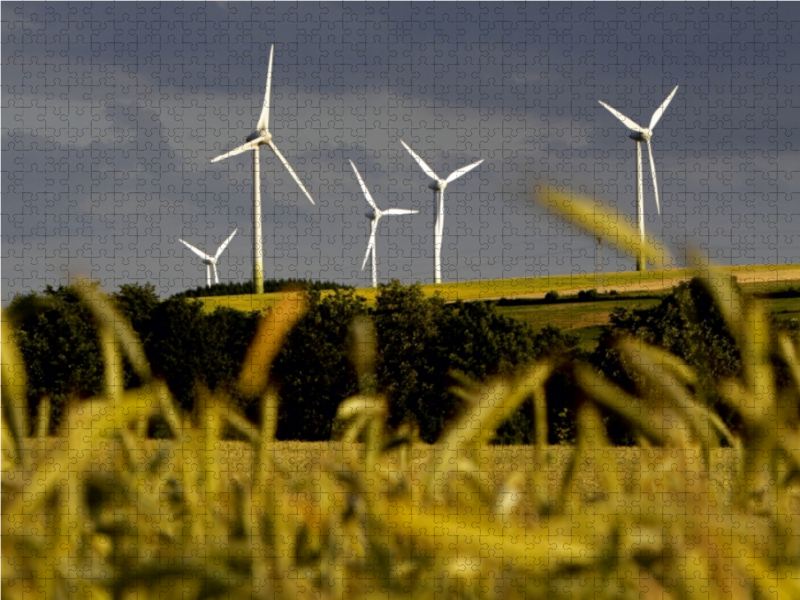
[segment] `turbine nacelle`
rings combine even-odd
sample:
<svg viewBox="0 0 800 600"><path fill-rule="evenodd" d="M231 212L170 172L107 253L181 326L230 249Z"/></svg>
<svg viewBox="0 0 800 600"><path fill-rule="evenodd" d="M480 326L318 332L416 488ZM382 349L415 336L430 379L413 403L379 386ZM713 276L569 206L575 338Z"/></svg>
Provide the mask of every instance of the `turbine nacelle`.
<svg viewBox="0 0 800 600"><path fill-rule="evenodd" d="M636 141L645 142L649 141L652 137L653 133L649 130L644 131L634 131L630 133L628 137Z"/></svg>
<svg viewBox="0 0 800 600"><path fill-rule="evenodd" d="M272 138L271 132L265 130L263 131L255 131L248 136L245 140L245 142L250 142L256 140L262 140L262 142L266 144L270 142Z"/></svg>
<svg viewBox="0 0 800 600"><path fill-rule="evenodd" d="M444 180L438 180L433 182L428 185L428 188L433 190L436 191L443 191L445 188L447 184Z"/></svg>

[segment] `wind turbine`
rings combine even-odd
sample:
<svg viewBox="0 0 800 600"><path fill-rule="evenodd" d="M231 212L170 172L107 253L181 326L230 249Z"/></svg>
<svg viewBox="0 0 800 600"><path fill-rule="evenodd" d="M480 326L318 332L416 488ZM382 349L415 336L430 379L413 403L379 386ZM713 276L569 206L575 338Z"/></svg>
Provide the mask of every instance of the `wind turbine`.
<svg viewBox="0 0 800 600"><path fill-rule="evenodd" d="M266 89L261 113L255 129L246 139L246 143L222 155L213 158L210 162L214 163L250 150L253 150L253 219L254 223L253 252L253 267L254 289L255 293L259 294L263 293L263 245L261 225L260 166L260 146L265 145L271 149L292 176L309 200L314 204L313 199L297 175L272 140L272 135L269 130L269 119L271 96L271 86L274 44L270 52Z"/></svg>
<svg viewBox="0 0 800 600"><path fill-rule="evenodd" d="M628 136L636 141L637 159L637 212L642 245L645 241L645 233L643 199L643 184L641 143L645 142L647 146L651 175L655 193L655 199L659 215L660 207L656 174L652 152L651 141L653 130L663 115L667 107L676 93L679 86L676 86L670 94L653 115L647 128L642 127L610 106L601 101L598 102L615 116L627 127L633 132ZM641 252L637 257L637 271L645 271L645 264Z"/></svg>
<svg viewBox="0 0 800 600"><path fill-rule="evenodd" d="M427 186L434 191L434 199L436 214L436 219L434 227L434 279L436 284L441 283L441 249L443 232L444 216L444 192L447 185L453 181L461 177L482 163L483 159L455 171L445 179L441 179L402 139L401 143L412 156L427 176L434 181Z"/></svg>
<svg viewBox="0 0 800 600"><path fill-rule="evenodd" d="M366 213L367 218L371 221L371 232L369 242L362 266L362 270L364 269L371 253L372 273L372 279L373 287L377 289L377 269L376 246L376 234L380 218L385 215L399 215L418 214L419 210L410 209L390 208L382 211L377 206L372 196L364 182L352 160L349 161L359 182L365 197L373 210Z"/></svg>
<svg viewBox="0 0 800 600"><path fill-rule="evenodd" d="M211 287L211 271L213 270L215 285L219 283L217 267L217 261L238 231L238 227L220 246L214 256L210 256L182 239L178 239L182 243L198 256L206 266L206 273L207 287Z"/></svg>

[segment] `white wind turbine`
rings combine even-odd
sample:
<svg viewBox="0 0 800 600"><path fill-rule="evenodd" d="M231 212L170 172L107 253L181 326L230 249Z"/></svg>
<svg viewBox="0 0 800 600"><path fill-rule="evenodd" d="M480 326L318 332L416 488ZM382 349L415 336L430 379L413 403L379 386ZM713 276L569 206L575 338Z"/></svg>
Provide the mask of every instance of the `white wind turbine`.
<svg viewBox="0 0 800 600"><path fill-rule="evenodd" d="M217 261L238 231L238 227L220 246L213 257L203 252L194 246L181 239L178 240L182 243L198 256L206 266L206 273L207 287L211 287L211 272L213 268L214 279L214 283L218 285L219 281L217 266Z"/></svg>
<svg viewBox="0 0 800 600"><path fill-rule="evenodd" d="M250 150L253 150L253 213L254 227L253 266L254 288L255 293L263 293L263 244L261 226L260 167L260 146L267 145L275 154L295 180L300 188L314 205L313 199L297 175L272 140L272 135L269 130L269 119L271 96L271 85L274 45L270 52L266 89L261 113L255 131L246 138L246 143L225 154L213 158L210 162L214 163Z"/></svg>
<svg viewBox="0 0 800 600"><path fill-rule="evenodd" d="M653 130L663 115L667 107L676 93L679 86L676 86L670 94L653 115L647 128L642 127L610 106L601 101L598 102L609 111L633 132L628 136L636 141L637 157L637 212L642 246L645 241L645 233L643 199L643 184L641 143L645 142L647 147L651 173L658 213L660 214L660 207L656 174L652 152L651 141ZM637 270L641 271L645 270L645 264L641 252L637 257Z"/></svg>
<svg viewBox="0 0 800 600"><path fill-rule="evenodd" d="M405 142L401 140L401 143L412 156L428 177L434 181L427 187L434 190L434 199L436 214L436 219L434 227L434 279L436 284L441 283L441 250L443 233L444 215L444 192L447 185L453 181L461 177L482 163L483 159L457 170L445 179L441 179Z"/></svg>
<svg viewBox="0 0 800 600"><path fill-rule="evenodd" d="M376 234L380 218L386 215L406 215L419 213L419 210L409 209L391 208L384 210L379 209L364 182L352 160L349 161L359 182L366 199L373 210L365 214L371 223L371 232L369 242L362 266L362 271L365 267L367 262L371 254L372 274L372 283L374 288L377 288L377 267L376 244Z"/></svg>

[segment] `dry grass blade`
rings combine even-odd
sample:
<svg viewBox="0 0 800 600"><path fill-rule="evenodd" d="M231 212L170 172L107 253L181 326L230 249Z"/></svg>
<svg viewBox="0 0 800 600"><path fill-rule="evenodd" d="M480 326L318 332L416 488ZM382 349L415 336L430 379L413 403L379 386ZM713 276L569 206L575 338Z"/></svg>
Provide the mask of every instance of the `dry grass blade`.
<svg viewBox="0 0 800 600"><path fill-rule="evenodd" d="M156 384L155 396L157 397L157 405L161 415L168 423L175 440L179 445L182 439L181 413L174 403L165 382L159 381Z"/></svg>
<svg viewBox="0 0 800 600"><path fill-rule="evenodd" d="M544 403L544 385L552 371L552 365L547 363L537 363L529 367L516 379L497 379L481 386L470 387L456 386L450 390L465 402L466 407L461 416L449 425L440 443L434 467L427 475L424 484L436 494L442 494L451 473L451 465L459 465L461 470L479 472L485 468L484 450L494 436L497 426L513 415L525 398L533 395L535 403ZM492 497L488 486L476 475L468 480L478 488L481 497ZM467 451L475 458L471 463L465 462L463 457Z"/></svg>
<svg viewBox="0 0 800 600"><path fill-rule="evenodd" d="M523 527L490 514L459 514L454 510L445 510L440 514L430 514L421 510L419 504L408 497L391 498L381 495L376 498L372 513L381 532L390 532L412 541L420 556L434 557L437 547L458 549L461 556L486 556L486 548L493 548L495 559L486 562L524 569L528 577L546 578L565 565L589 565L593 560L591 553L593 536L556 534L557 542L552 542L555 529L544 525ZM526 543L520 543L519 534L524 534Z"/></svg>
<svg viewBox="0 0 800 600"><path fill-rule="evenodd" d="M627 339L622 342L621 348L630 354L637 353L641 359L636 364L647 365L657 365L663 370L667 372L683 385L697 385L698 381L697 373L682 360L674 355L658 347L647 344L638 340Z"/></svg>
<svg viewBox="0 0 800 600"><path fill-rule="evenodd" d="M779 335L779 353L788 367L793 383L795 389L800 390L800 359L797 346L789 335L785 332ZM797 418L797 415L792 415L792 418Z"/></svg>
<svg viewBox="0 0 800 600"><path fill-rule="evenodd" d="M545 384L552 371L552 365L544 362L534 364L513 380L499 379L471 390L457 387L452 390L468 403L468 407L460 418L449 426L443 443L454 448L461 446L476 448L487 444L494 437L496 425L503 422L513 414L524 399L530 396L543 398Z"/></svg>
<svg viewBox="0 0 800 600"><path fill-rule="evenodd" d="M359 381L362 388L366 385L374 387L371 380L374 376L377 357L377 342L373 323L365 317L357 317L350 328L349 353L350 361L354 366L359 376ZM373 393L373 389L362 389L362 393Z"/></svg>
<svg viewBox="0 0 800 600"><path fill-rule="evenodd" d="M604 459L596 463L596 472L600 474L600 478L605 492L611 492L616 486L616 478L611 479L608 475L616 471L616 464L607 461L609 455L607 451L610 446L598 407L593 403L583 403L579 408L578 414L579 432L577 443L577 449L580 454L593 453L596 460L599 453Z"/></svg>
<svg viewBox="0 0 800 600"><path fill-rule="evenodd" d="M705 258L695 254L689 257L695 264L693 275L701 280L713 297L736 342L742 361L744 381L746 385L752 388L753 392L770 401L774 401L773 379L764 375L771 375L771 365L769 361L769 335L770 327L760 303L745 297L735 289L731 276L725 271L717 267L709 266ZM757 408L770 409L769 405Z"/></svg>
<svg viewBox="0 0 800 600"><path fill-rule="evenodd" d="M36 423L36 436L39 441L43 442L45 437L49 434L49 425L51 417L51 402L49 397L45 396L40 400Z"/></svg>
<svg viewBox="0 0 800 600"><path fill-rule="evenodd" d="M709 430L709 426L716 426L721 421L712 419L710 411L693 400L688 390L679 378L696 381L695 377L685 375L682 368L675 369L677 360L663 361L664 352L637 340L625 339L619 343L619 349L632 360L625 361L644 382L642 387L649 406L654 410L662 412L663 417L672 422L672 429L679 440L674 446L681 447L689 447L699 441L707 466L711 468L711 450L718 447L717 438ZM725 428L720 432L730 437L730 432ZM690 440L687 435L694 432L694 439Z"/></svg>
<svg viewBox="0 0 800 600"><path fill-rule="evenodd" d="M285 292L282 299L264 315L260 318L253 341L247 351L239 378L239 389L250 397L257 397L263 394L267 387L270 367L280 349L287 334L307 310L306 294L299 292Z"/></svg>
<svg viewBox="0 0 800 600"><path fill-rule="evenodd" d="M79 293L90 309L101 331L107 330L111 337L115 339L124 354L128 357L134 370L141 380L145 382L151 380L151 370L143 347L135 331L127 320L114 310L111 299L97 289L96 285L85 279L79 279L75 286Z"/></svg>
<svg viewBox="0 0 800 600"><path fill-rule="evenodd" d="M30 434L30 425L28 420L27 399L27 374L15 340L13 327L9 320L7 313L2 311L2 347L0 351L0 359L1 363L0 382L2 409L3 431L7 430L14 449L9 448L14 462L20 465L24 464L26 460L23 450L25 437Z"/></svg>
<svg viewBox="0 0 800 600"><path fill-rule="evenodd" d="M556 212L565 220L574 226L584 230L587 235L602 238L604 242L628 252L633 256L641 254L643 258L656 261L660 265L671 263L671 258L662 244L647 240L643 244L638 229L622 215L604 207L596 200L570 193L562 193L546 185L537 195L540 203L547 208Z"/></svg>
<svg viewBox="0 0 800 600"><path fill-rule="evenodd" d="M666 441L661 424L650 415L650 411L642 399L627 393L597 373L593 368L586 365L577 365L576 370L576 380L581 388L594 400L615 411L637 427L649 442L658 445L664 445Z"/></svg>

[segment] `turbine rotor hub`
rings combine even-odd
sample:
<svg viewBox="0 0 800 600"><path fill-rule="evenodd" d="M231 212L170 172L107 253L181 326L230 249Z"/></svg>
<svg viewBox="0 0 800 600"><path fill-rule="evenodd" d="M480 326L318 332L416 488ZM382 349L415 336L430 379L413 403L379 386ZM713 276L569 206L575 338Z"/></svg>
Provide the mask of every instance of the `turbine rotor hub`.
<svg viewBox="0 0 800 600"><path fill-rule="evenodd" d="M245 141L248 142L261 138L264 138L264 144L270 141L272 137L270 133L266 131L254 131L247 137Z"/></svg>
<svg viewBox="0 0 800 600"><path fill-rule="evenodd" d="M648 130L643 132L632 132L628 137L637 141L647 141L652 137L652 132Z"/></svg>
<svg viewBox="0 0 800 600"><path fill-rule="evenodd" d="M442 180L438 180L428 185L429 189L431 189L437 191L442 191L444 190L446 185L444 181Z"/></svg>

